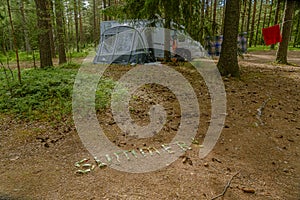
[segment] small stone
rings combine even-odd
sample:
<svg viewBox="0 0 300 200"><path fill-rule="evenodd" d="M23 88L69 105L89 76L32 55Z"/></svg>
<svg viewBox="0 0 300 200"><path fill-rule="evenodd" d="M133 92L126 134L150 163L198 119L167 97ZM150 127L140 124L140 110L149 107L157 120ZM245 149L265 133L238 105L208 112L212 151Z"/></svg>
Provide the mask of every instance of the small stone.
<svg viewBox="0 0 300 200"><path fill-rule="evenodd" d="M289 171L286 167L285 169L284 167L283 172L288 173Z"/></svg>
<svg viewBox="0 0 300 200"><path fill-rule="evenodd" d="M11 157L10 161L14 161L19 159L19 156L16 156L12 158Z"/></svg>
<svg viewBox="0 0 300 200"><path fill-rule="evenodd" d="M255 193L255 189L251 188L242 188L243 192L248 193L254 194Z"/></svg>
<svg viewBox="0 0 300 200"><path fill-rule="evenodd" d="M209 167L209 164L208 163L204 163L204 167Z"/></svg>
<svg viewBox="0 0 300 200"><path fill-rule="evenodd" d="M220 160L216 158L212 158L212 161L215 162L222 163Z"/></svg>

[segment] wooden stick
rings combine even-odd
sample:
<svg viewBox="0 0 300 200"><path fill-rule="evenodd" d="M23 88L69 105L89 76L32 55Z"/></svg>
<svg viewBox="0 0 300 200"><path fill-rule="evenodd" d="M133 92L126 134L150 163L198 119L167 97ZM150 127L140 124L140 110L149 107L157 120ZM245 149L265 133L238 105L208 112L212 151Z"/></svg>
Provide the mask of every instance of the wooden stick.
<svg viewBox="0 0 300 200"><path fill-rule="evenodd" d="M212 200L214 200L220 197L224 196L232 181L235 176L241 172L239 171L236 173L235 173L227 183L224 188L223 192L216 196L211 199Z"/></svg>

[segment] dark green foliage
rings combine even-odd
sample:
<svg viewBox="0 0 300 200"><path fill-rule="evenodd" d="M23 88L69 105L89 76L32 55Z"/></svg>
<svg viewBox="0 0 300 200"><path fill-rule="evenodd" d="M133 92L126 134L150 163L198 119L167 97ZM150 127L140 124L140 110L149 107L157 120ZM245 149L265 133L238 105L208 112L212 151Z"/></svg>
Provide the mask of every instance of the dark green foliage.
<svg viewBox="0 0 300 200"><path fill-rule="evenodd" d="M22 71L23 79L22 84L19 84L16 80L10 79L8 81L2 68L0 72L0 112L15 115L16 117L33 120L37 119L47 121L58 121L65 118L70 118L72 113L72 97L73 85L79 65L71 63L72 64L65 64L58 68L51 67L44 69L28 69ZM106 107L110 100L110 94L115 83L111 80L106 79L100 81L98 89L96 93L96 109L101 109Z"/></svg>

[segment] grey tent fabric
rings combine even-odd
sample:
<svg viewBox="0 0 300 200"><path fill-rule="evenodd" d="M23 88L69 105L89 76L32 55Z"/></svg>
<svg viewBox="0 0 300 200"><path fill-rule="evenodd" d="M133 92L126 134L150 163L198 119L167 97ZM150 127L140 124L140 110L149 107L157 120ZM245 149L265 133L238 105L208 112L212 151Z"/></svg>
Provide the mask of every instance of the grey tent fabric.
<svg viewBox="0 0 300 200"><path fill-rule="evenodd" d="M144 42L142 37L138 31L135 28L127 26L116 26L111 28L110 28L103 32L101 36L101 41L96 55L94 59L94 63L105 63L109 64L113 63L122 64L141 64L153 61L146 47L147 46Z"/></svg>

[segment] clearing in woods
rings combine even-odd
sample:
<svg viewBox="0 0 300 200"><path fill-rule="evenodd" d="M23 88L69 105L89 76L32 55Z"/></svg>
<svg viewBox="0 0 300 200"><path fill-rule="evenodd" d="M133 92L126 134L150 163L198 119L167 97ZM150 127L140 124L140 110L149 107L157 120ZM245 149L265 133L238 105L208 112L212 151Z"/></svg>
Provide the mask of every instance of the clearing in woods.
<svg viewBox="0 0 300 200"><path fill-rule="evenodd" d="M196 144L180 158L169 166L154 172L138 174L133 174L117 171L108 167L103 169L97 168L90 173L82 175L75 174L76 168L73 164L83 158L92 158L82 144L74 127L69 125L54 126L47 123L34 121L30 122L15 119L1 113L0 128L0 160L1 164L0 173L0 199L134 199L212 199L220 194L224 199L237 200L243 199L280 200L300 199L300 56L299 51L289 51L289 60L294 66L286 66L271 64L275 59L275 51L260 51L247 54L244 60L240 60L241 72L241 79L223 78L227 95L227 114L225 126L215 148L205 159L199 159L198 152L200 147ZM133 149L143 146L150 146L157 142L166 142L175 134L179 124L179 106L173 94L158 85L151 87L144 87L137 91L139 97L131 101L132 110L132 117L142 125L148 122L147 114L149 106L154 103L162 103L168 112L169 119L158 137L149 140L137 141L121 134L119 129L113 120L110 109L98 114L99 122L113 143L125 149ZM210 118L210 100L202 79L195 69L185 66L171 66L180 72L192 83L198 96L201 114L200 120L201 124L196 139L201 142L207 129ZM116 80L131 67L113 66L105 73ZM258 118L257 113L261 107L262 115Z"/></svg>

